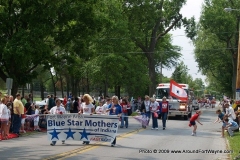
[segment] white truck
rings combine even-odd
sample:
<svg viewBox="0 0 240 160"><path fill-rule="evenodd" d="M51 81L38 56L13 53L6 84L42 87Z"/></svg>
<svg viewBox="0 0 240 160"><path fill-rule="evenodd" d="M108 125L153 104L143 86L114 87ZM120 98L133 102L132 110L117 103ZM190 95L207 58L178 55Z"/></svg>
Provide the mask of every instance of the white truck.
<svg viewBox="0 0 240 160"><path fill-rule="evenodd" d="M169 102L169 111L168 116L171 117L176 116L180 116L184 118L184 120L188 120L192 115L192 104L187 101L183 101L179 100L174 97L171 97L169 93L170 93L170 83L162 83L158 85L156 89L156 100L159 102L161 102L163 97L166 97L168 102ZM186 92L189 97L189 88L188 84L179 84Z"/></svg>

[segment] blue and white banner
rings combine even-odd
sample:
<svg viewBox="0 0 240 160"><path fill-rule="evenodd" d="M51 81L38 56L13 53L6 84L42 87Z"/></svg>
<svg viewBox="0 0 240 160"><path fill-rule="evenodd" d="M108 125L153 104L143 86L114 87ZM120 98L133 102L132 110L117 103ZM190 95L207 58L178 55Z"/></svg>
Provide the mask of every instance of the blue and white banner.
<svg viewBox="0 0 240 160"><path fill-rule="evenodd" d="M94 115L72 114L51 114L47 115L46 114L47 120L47 131L48 139L52 141L65 140L86 141L97 141L112 142L115 138L117 134L119 118L117 116L101 115Z"/></svg>

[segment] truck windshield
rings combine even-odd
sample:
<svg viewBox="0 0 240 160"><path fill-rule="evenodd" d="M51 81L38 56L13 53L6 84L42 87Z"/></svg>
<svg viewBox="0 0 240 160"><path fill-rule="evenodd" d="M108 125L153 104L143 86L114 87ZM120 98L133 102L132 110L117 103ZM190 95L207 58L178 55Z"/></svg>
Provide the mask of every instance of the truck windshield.
<svg viewBox="0 0 240 160"><path fill-rule="evenodd" d="M170 88L158 88L156 91L156 97L157 99L161 99L165 96L167 99L171 98L170 94L169 96ZM188 96L188 90L187 89L183 89L186 91L186 92ZM172 97L173 99L177 99L178 98Z"/></svg>

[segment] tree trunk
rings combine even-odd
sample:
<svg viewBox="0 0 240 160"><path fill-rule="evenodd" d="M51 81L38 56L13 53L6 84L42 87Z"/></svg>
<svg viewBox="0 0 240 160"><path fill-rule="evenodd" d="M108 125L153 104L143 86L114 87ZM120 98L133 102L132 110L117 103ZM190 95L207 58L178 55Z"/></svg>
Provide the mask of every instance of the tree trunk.
<svg viewBox="0 0 240 160"><path fill-rule="evenodd" d="M12 95L15 99L16 97L17 92L18 94L18 89L19 85L13 78L13 82L11 91L10 95Z"/></svg>
<svg viewBox="0 0 240 160"><path fill-rule="evenodd" d="M156 79L155 64L153 51L150 51L144 54L148 55L147 56L148 61L149 77L150 81L149 88L149 96L153 96L151 95L155 94L156 86L157 82Z"/></svg>
<svg viewBox="0 0 240 160"><path fill-rule="evenodd" d="M44 96L44 86L42 81L41 80L40 84L41 98L43 101L45 97Z"/></svg>
<svg viewBox="0 0 240 160"><path fill-rule="evenodd" d="M54 96L56 96L56 86L55 85L54 76L53 76L51 71L50 71L52 83L54 92Z"/></svg>
<svg viewBox="0 0 240 160"><path fill-rule="evenodd" d="M25 89L24 91L25 88L23 84L22 89L22 96L24 97L25 92L24 94Z"/></svg>
<svg viewBox="0 0 240 160"><path fill-rule="evenodd" d="M237 74L236 76L237 72L237 58L234 58L234 56L232 56L233 71L232 75L233 73L232 78L232 89L233 97L236 98L235 95L236 97L235 93L236 95L236 82ZM237 56L239 56L238 54Z"/></svg>
<svg viewBox="0 0 240 160"><path fill-rule="evenodd" d="M61 82L60 86L61 84L61 89L62 97L64 97L64 91L63 86L63 82L61 74L60 75L60 84Z"/></svg>
<svg viewBox="0 0 240 160"><path fill-rule="evenodd" d="M66 78L66 86L67 94L67 98L69 95L69 80L68 76L64 77Z"/></svg>

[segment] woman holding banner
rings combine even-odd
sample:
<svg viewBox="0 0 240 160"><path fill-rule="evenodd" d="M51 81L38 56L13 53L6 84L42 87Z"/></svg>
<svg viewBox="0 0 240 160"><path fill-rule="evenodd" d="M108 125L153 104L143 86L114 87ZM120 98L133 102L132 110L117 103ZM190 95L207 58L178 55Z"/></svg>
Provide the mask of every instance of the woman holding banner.
<svg viewBox="0 0 240 160"><path fill-rule="evenodd" d="M109 115L118 115L118 117L120 117L122 113L122 108L119 104L119 101L117 96L113 96L112 99L112 104L109 105L107 110L105 111L109 112ZM111 147L114 147L116 144L116 136L114 140L111 144Z"/></svg>
<svg viewBox="0 0 240 160"><path fill-rule="evenodd" d="M94 108L95 108L93 104L92 105L93 100L91 96L89 94L85 94L84 96L83 94L82 100L83 98L83 103L81 104L81 108L79 114L85 114L92 115L94 112ZM83 141L84 142L82 143L87 145L91 142L87 141Z"/></svg>
<svg viewBox="0 0 240 160"><path fill-rule="evenodd" d="M56 106L51 108L49 112L49 114L65 114L66 112L65 108L61 106L61 100L60 99L56 99L56 103L55 101L56 105ZM56 141L51 141L53 142L49 145L54 146L56 143ZM62 143L63 144L66 142L63 140Z"/></svg>

